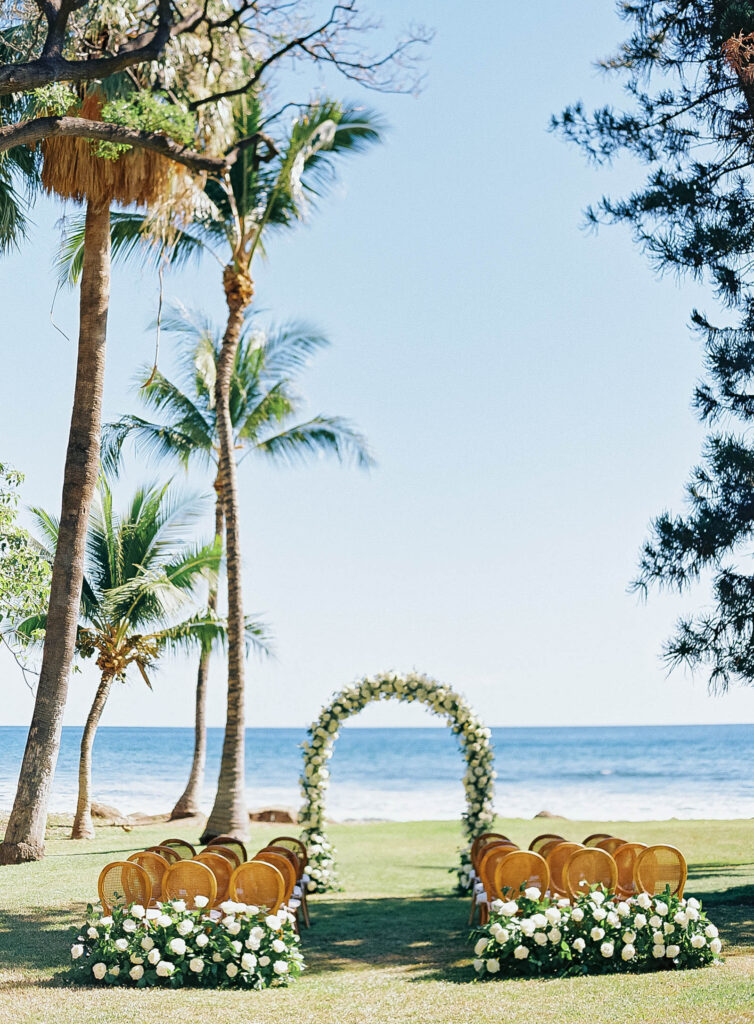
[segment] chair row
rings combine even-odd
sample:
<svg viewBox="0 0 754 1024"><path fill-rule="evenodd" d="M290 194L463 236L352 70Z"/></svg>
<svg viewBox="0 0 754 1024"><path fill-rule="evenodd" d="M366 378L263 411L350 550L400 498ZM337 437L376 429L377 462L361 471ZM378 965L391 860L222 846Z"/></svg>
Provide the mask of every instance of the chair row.
<svg viewBox="0 0 754 1024"><path fill-rule="evenodd" d="M115 905L137 902L147 907L167 899L183 899L192 909L197 907L196 898L211 911L227 899L265 907L273 914L283 903L297 916L300 909L305 925L310 925L306 899L306 846L295 837L281 836L255 855L251 861L246 861L246 850L242 843L229 837L219 837L198 854L185 840L166 840L158 846L131 855L127 861L114 862L103 869L98 880L99 898L106 912Z"/></svg>
<svg viewBox="0 0 754 1024"><path fill-rule="evenodd" d="M538 850L521 851L510 839L500 834L488 833L478 838L472 848L474 887L469 923L473 921L477 906L483 919L492 900L517 894L523 888L534 886L554 896L572 899L587 886L600 883L622 900L641 891L660 893L669 885L672 892L682 895L687 873L686 862L679 850L669 845L646 846L640 843L623 843L611 853L599 846L588 846L559 839L555 842L548 841Z"/></svg>

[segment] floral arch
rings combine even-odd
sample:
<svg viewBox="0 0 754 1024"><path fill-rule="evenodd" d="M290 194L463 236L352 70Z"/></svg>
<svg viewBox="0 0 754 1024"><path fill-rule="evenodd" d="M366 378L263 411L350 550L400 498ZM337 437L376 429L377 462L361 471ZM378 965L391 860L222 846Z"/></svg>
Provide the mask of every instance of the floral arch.
<svg viewBox="0 0 754 1024"><path fill-rule="evenodd" d="M395 699L411 703L418 701L445 720L458 740L467 765L464 781L467 808L461 817L467 845L461 852L461 863L458 870L459 888L465 892L470 888L470 845L473 837L490 825L493 819L494 756L490 741L490 730L484 726L468 703L450 687L423 675L411 674L403 676L390 674L362 679L337 693L308 730L308 740L303 743L304 761L300 782L304 803L298 819L303 826L302 838L309 849L309 890L326 891L337 887L334 850L325 833L325 797L329 782L327 763L331 757L341 722L359 712L368 704L378 700Z"/></svg>

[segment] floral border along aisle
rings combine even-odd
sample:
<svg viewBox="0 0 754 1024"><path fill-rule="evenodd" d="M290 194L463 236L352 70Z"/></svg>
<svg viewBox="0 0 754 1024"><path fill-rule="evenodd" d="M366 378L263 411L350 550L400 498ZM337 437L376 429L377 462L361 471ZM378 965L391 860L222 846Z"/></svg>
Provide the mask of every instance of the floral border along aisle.
<svg viewBox="0 0 754 1024"><path fill-rule="evenodd" d="M363 679L337 693L308 730L308 741L303 744L304 764L300 781L304 802L299 819L304 829L301 837L307 846L309 859L307 866L309 891L324 891L336 888L335 850L328 840L324 830L325 796L329 781L327 763L331 757L341 722L355 714L374 701L389 699L422 703L432 712L445 718L453 733L457 735L467 764L464 782L467 806L463 816L463 828L469 846L462 851L458 877L459 891L470 892L470 844L473 837L487 828L493 820L494 755L490 742L490 730L484 726L469 704L451 688L423 675L413 674L401 676L391 674Z"/></svg>
<svg viewBox="0 0 754 1024"><path fill-rule="evenodd" d="M490 922L472 933L475 957L473 967L479 977L566 975L645 971L666 968L697 968L716 962L722 948L717 929L707 918L699 901L671 895L669 889L660 897L645 893L614 903L601 885L573 901L543 898L538 888L527 889L515 900L492 902Z"/></svg>
<svg viewBox="0 0 754 1024"><path fill-rule="evenodd" d="M267 915L257 907L226 901L219 906L222 913L210 918L201 910L188 910L184 901L176 900L147 909L137 904L113 909L112 915L100 916L91 905L87 909L87 922L71 948L73 963L72 980L81 983L179 988L184 986L259 989L286 985L303 971L303 957L299 950L299 937L294 930L292 916L282 908L274 915Z"/></svg>

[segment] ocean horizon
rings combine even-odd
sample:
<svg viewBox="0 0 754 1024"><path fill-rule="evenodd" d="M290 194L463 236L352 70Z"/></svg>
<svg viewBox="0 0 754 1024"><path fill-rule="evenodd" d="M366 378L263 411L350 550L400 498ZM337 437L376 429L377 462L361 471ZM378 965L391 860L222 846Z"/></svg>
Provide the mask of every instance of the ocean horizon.
<svg viewBox="0 0 754 1024"><path fill-rule="evenodd" d="M575 820L699 818L754 818L754 725L720 725L535 727L492 728L497 774L494 808L501 816L531 818L543 810ZM335 745L326 815L335 820L431 820L459 818L464 806L462 779L465 767L456 739L446 727L375 728L345 725ZM108 726L98 729L93 755L93 792L95 801L113 805L125 813L162 813L170 810L185 786L193 750L193 728ZM305 728L250 728L246 730L246 778L248 807L300 807L298 783ZM71 813L75 807L80 727L64 727L50 807L53 813ZM24 726L0 726L0 810L12 805L27 732ZM207 767L202 809L210 810L219 767L223 729L208 729Z"/></svg>

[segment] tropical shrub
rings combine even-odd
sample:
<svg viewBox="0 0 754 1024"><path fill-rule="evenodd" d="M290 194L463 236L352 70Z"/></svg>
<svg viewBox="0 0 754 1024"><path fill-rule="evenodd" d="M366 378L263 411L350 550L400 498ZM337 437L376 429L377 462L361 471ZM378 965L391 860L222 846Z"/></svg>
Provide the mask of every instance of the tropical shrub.
<svg viewBox="0 0 754 1024"><path fill-rule="evenodd" d="M110 915L102 915L89 904L86 923L71 948L72 980L84 984L127 985L135 987L194 987L258 989L285 986L305 968L299 947L300 939L293 927L293 916L282 908L273 916L257 907L226 900L211 916L202 910L189 910L183 900L174 900L146 909L138 904L113 909Z"/></svg>
<svg viewBox="0 0 754 1024"><path fill-rule="evenodd" d="M544 898L536 887L526 889L515 899L494 901L491 907L490 922L473 931L474 953L473 969L479 977L520 975L525 976L596 974L707 966L716 961L722 948L717 928L709 921L698 900L671 895L669 888L659 897L643 893L618 902L601 886L595 886L573 900Z"/></svg>

